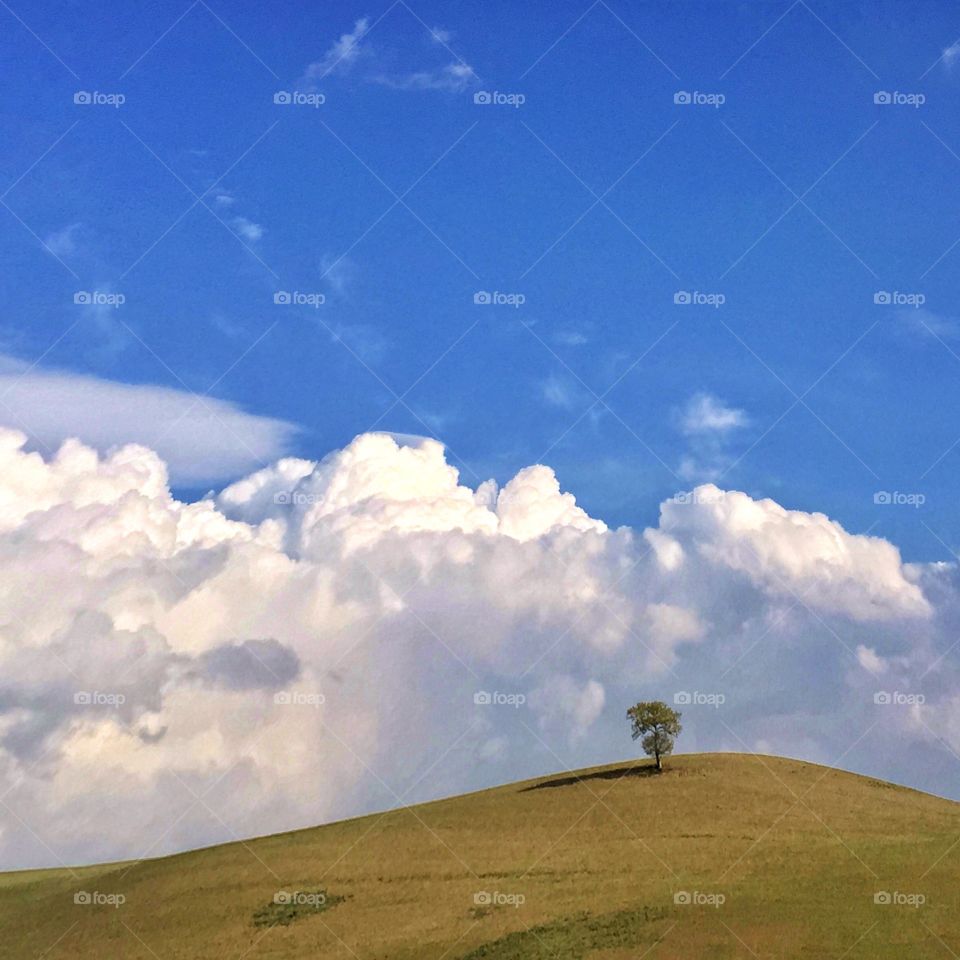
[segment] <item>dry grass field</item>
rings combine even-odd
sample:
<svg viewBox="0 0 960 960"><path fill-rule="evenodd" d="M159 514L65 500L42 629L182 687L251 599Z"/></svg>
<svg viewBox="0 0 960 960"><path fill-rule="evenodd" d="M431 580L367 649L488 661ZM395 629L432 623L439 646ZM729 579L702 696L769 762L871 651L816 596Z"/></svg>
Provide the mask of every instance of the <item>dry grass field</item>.
<svg viewBox="0 0 960 960"><path fill-rule="evenodd" d="M4 957L14 960L91 960L118 956L131 960L284 960L313 957L371 960L507 960L561 958L690 960L694 958L800 958L948 960L960 951L960 804L870 779L792 760L734 754L675 756L658 777L641 761L539 779L335 824L136 863L0 875L0 922Z"/></svg>

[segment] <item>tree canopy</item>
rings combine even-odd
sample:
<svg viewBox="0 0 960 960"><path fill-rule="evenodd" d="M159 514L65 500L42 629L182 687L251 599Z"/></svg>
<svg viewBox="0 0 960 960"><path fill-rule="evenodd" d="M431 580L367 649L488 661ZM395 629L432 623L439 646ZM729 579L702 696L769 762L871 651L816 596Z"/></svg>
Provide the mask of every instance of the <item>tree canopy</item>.
<svg viewBox="0 0 960 960"><path fill-rule="evenodd" d="M627 717L631 723L631 733L634 740L642 738L641 745L647 755L654 757L658 771L662 770L662 758L672 753L675 739L681 733L682 727L680 722L681 714L662 701L639 702L627 710Z"/></svg>

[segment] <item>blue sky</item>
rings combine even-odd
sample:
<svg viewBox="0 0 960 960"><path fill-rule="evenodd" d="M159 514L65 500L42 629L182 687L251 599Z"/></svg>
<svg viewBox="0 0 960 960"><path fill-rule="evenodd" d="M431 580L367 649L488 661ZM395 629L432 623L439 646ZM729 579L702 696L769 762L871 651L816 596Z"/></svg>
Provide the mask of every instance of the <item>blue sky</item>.
<svg viewBox="0 0 960 960"><path fill-rule="evenodd" d="M948 559L960 539L955 507L960 349L957 312L960 18L950 4L836 4L558 3L532 13L511 4L208 5L203 1L138 8L68 4L3 7L0 196L3 386L0 419L35 433L40 448L73 431L98 444L160 433L179 494L193 497L285 452L316 458L370 428L438 436L470 485L544 460L592 515L614 524L652 524L661 500L704 479L834 517L850 530L887 536L911 559ZM922 495L922 506L874 504L878 490ZM323 94L322 105L273 103L278 91ZM278 291L324 296L322 305L273 303ZM723 297L722 305L674 302L679 291ZM477 291L499 292L523 303L474 304ZM206 475L183 468L199 448L209 453ZM186 414L157 428L163 402ZM75 304L79 291L123 303ZM216 415L195 421L196 393ZM902 303L874 303L881 291L901 294ZM103 102L75 104L78 91Z"/></svg>

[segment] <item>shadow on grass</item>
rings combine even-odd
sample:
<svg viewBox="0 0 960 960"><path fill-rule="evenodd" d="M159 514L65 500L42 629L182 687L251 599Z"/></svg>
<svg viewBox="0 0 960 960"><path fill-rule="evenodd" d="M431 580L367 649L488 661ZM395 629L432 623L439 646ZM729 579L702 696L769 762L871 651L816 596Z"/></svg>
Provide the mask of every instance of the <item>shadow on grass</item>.
<svg viewBox="0 0 960 960"><path fill-rule="evenodd" d="M612 780L630 777L645 777L661 775L654 764L632 764L622 767L598 771L582 775L573 775L541 781L531 786L523 788L520 792L527 792L547 788L563 787L594 780Z"/></svg>

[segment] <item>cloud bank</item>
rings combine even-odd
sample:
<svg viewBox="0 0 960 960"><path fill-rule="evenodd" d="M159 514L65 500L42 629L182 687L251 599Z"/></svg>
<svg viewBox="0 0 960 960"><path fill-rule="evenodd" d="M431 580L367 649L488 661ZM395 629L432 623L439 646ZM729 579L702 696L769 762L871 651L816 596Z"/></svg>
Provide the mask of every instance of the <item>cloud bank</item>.
<svg viewBox="0 0 960 960"><path fill-rule="evenodd" d="M683 748L768 749L918 782L929 768L929 786L946 792L955 781L942 752L960 749L960 687L951 651L960 614L956 567L905 565L893 544L850 533L831 520L707 485L663 503L656 527L613 530L586 513L546 465L527 466L505 485L464 486L436 441L368 433L321 460L281 459L201 502L181 503L169 493L167 464L145 446L126 446L105 456L73 440L48 459L24 450L25 435L3 428L0 440L0 860L4 868L145 856L303 825L554 770L633 755L623 711L639 697L685 701ZM704 691L723 694L723 706L702 706Z"/></svg>

